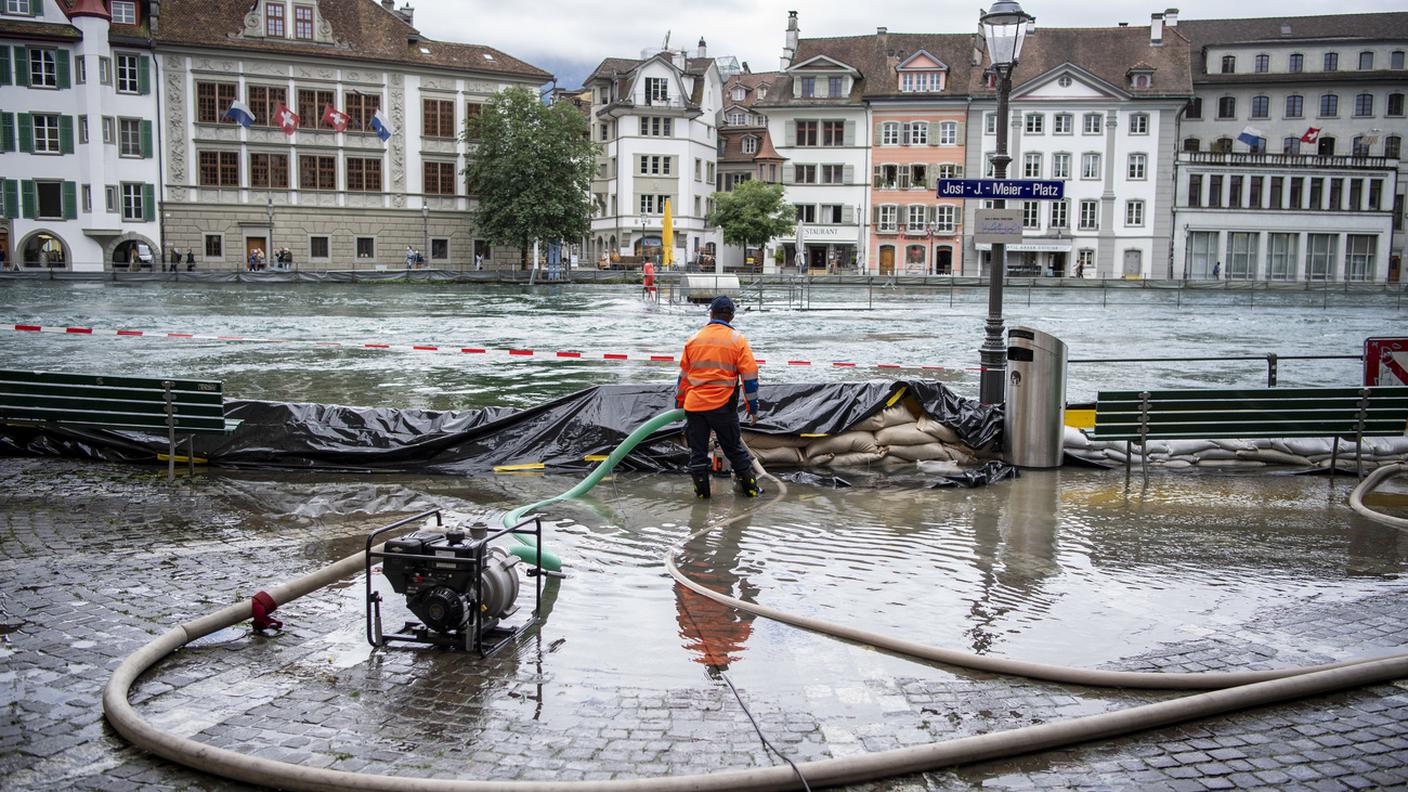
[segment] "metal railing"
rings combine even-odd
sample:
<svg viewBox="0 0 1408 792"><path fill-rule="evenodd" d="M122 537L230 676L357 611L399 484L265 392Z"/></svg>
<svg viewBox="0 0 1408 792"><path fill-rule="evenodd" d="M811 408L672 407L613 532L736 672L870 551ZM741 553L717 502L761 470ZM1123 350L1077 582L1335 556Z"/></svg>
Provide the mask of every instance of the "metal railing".
<svg viewBox="0 0 1408 792"><path fill-rule="evenodd" d="M1247 361L1264 361L1267 367L1267 387L1275 387L1278 382L1278 368L1281 361L1292 360L1348 360L1363 361L1363 355L1283 355L1269 352L1261 355L1240 356L1176 357L1104 358L1084 358L1067 360L1069 364L1113 363L1162 363Z"/></svg>
<svg viewBox="0 0 1408 792"><path fill-rule="evenodd" d="M1397 167L1397 159L1384 157L1341 155L1302 155L1292 154L1212 152L1185 152L1179 152L1179 160L1186 163L1228 165L1246 165L1264 167L1319 168L1389 169Z"/></svg>

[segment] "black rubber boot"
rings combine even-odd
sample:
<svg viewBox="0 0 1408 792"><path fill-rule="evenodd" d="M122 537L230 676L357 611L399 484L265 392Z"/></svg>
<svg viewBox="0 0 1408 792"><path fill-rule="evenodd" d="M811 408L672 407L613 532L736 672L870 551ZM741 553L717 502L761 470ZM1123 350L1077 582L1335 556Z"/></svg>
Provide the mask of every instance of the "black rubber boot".
<svg viewBox="0 0 1408 792"><path fill-rule="evenodd" d="M711 495L711 489L710 474L707 472L693 472L691 474L693 481L695 494L697 499L709 499Z"/></svg>
<svg viewBox="0 0 1408 792"><path fill-rule="evenodd" d="M750 471L734 471L735 485L738 493L746 497L756 497L761 494L755 475Z"/></svg>

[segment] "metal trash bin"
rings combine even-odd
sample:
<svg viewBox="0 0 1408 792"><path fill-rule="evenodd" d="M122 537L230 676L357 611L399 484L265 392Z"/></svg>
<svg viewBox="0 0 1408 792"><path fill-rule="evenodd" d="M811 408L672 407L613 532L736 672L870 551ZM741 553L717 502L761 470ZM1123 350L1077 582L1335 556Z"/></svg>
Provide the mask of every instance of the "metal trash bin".
<svg viewBox="0 0 1408 792"><path fill-rule="evenodd" d="M1026 327L1011 327L1008 334L1007 376L1005 392L1004 429L1005 458L1012 465L1029 468L1052 468L1061 466L1063 450L1067 349L1065 343L1049 334Z"/></svg>

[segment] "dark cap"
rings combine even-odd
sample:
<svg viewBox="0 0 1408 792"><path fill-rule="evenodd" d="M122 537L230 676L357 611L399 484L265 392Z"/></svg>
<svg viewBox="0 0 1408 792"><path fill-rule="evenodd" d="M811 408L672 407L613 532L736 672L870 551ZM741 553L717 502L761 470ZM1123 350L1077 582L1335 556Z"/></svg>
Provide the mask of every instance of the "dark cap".
<svg viewBox="0 0 1408 792"><path fill-rule="evenodd" d="M709 304L709 310L711 314L735 314L735 305L729 296L718 296Z"/></svg>

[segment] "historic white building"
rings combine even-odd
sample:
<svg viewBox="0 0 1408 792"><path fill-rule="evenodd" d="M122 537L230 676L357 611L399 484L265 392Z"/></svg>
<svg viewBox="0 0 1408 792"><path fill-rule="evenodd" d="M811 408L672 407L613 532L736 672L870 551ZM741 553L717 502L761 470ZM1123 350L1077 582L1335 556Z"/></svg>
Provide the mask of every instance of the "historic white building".
<svg viewBox="0 0 1408 792"><path fill-rule="evenodd" d="M135 0L76 0L71 5L55 0L7 0L0 8L0 181L0 243L8 267L101 271L113 263L149 262L159 249L157 186L160 182L153 121L157 116L157 98L144 7Z"/></svg>
<svg viewBox="0 0 1408 792"><path fill-rule="evenodd" d="M351 267L404 267L407 246L419 250L429 266L470 266L481 255L488 266L516 266L518 250L493 251L467 222L472 199L462 174L468 143L460 138L466 122L498 90L518 86L535 90L551 76L494 48L432 40L413 27L410 9L395 10L389 0L257 0L253 2L164 0L152 25L159 57L165 167L165 245L193 249L201 267L241 267L253 250L290 249L296 265ZM225 114L235 100L243 102L255 118L247 129ZM298 116L297 127L285 131L275 111L282 106ZM372 124L378 113L388 134L384 141Z"/></svg>
<svg viewBox="0 0 1408 792"><path fill-rule="evenodd" d="M1013 80L1008 135L1008 178L1058 180L1065 183L1065 200L1008 202L1008 207L1023 210L1024 242L1007 247L1009 273L1097 277L1166 278L1177 276L1172 264L1173 155L1178 114L1191 96L1187 41L1164 24L1161 13L1150 27L1038 29L1027 36ZM996 75L977 69L968 132L968 173L973 177L993 175L990 157L996 150ZM990 245L977 245L969 234L964 239L973 255L965 256L964 275L987 273L991 261ZM981 201L967 201L965 226L971 227Z"/></svg>
<svg viewBox="0 0 1408 792"><path fill-rule="evenodd" d="M633 256L660 259L666 202L671 207L674 241L674 261L681 265L702 253L715 255L720 233L706 222L716 184L723 81L702 40L694 58L684 51L661 50L640 59L606 58L584 82L592 97L590 118L593 138L601 146L592 190L598 210L591 223L590 257Z"/></svg>
<svg viewBox="0 0 1408 792"><path fill-rule="evenodd" d="M789 16L780 74L766 98L754 104L754 109L766 115L769 136L781 160L781 179L786 188L786 200L797 207L798 227L792 238L775 240L769 249L783 248L785 264L805 270L874 269L865 257L868 235L867 201L870 134L866 107L862 100L863 75L848 53L852 39L800 39L798 17L794 11Z"/></svg>
<svg viewBox="0 0 1408 792"><path fill-rule="evenodd" d="M1408 92L1408 12L1257 19L1187 20L1178 28L1192 40L1195 96L1185 112L1179 138L1175 262L1184 277L1233 279L1335 281L1398 281L1402 278L1405 179L1408 169L1402 156L1402 142L1408 131L1404 97Z"/></svg>

